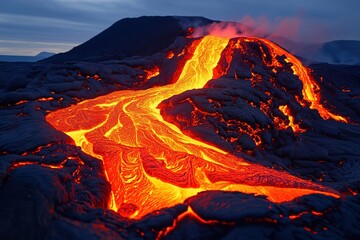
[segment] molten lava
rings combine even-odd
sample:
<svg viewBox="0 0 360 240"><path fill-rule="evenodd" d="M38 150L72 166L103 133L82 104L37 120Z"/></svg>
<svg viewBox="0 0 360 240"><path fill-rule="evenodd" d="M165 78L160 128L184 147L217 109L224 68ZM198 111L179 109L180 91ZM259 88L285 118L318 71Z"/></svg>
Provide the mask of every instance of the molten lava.
<svg viewBox="0 0 360 240"><path fill-rule="evenodd" d="M274 54L279 56L284 55L286 56L286 61L291 63L293 72L299 77L303 84L303 88L302 92L304 100L310 103L310 108L318 111L320 115L323 119L327 119L331 118L338 121L348 122L344 117L334 114L329 111L321 104L320 97L320 89L318 85L311 77L307 68L303 66L300 60L277 45L270 41L266 39L261 39L264 43L273 49Z"/></svg>
<svg viewBox="0 0 360 240"><path fill-rule="evenodd" d="M314 193L319 193L337 196L333 191L319 185L298 178L287 173L247 162L224 151L183 134L180 129L164 120L157 106L164 100L188 90L202 88L213 76L213 70L217 65L223 50L227 46L229 39L207 36L198 42L192 57L187 61L179 78L174 84L136 91L130 90L119 91L90 100L84 101L76 105L50 113L46 119L56 128L68 134L83 151L93 156L103 160L108 179L111 184L113 193L112 208L127 217L138 218L161 208L173 206L202 191L213 190L235 191L265 195L273 202L280 202L289 201L299 196ZM304 96L305 100L313 101L311 106L317 109L325 118L334 116L326 111L318 102L318 98L312 94L314 84L310 79L305 69L298 60L282 50L293 64L294 70L304 82ZM271 48L281 49L277 46L264 40Z"/></svg>

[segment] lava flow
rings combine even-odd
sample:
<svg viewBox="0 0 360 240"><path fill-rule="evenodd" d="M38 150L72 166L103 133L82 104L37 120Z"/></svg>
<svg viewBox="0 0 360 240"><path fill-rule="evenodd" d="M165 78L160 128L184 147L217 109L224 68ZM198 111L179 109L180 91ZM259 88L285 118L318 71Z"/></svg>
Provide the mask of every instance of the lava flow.
<svg viewBox="0 0 360 240"><path fill-rule="evenodd" d="M294 74L298 75L303 84L303 88L302 92L304 100L310 103L310 108L318 111L320 115L323 119L327 119L331 118L335 120L340 121L347 122L346 118L332 113L325 108L321 103L320 98L320 92L319 94L320 89L316 82L311 78L308 72L308 69L303 66L300 60L277 45L270 41L266 39L261 39L265 44L271 47L278 56L285 55L286 57L286 61L291 63Z"/></svg>
<svg viewBox="0 0 360 240"><path fill-rule="evenodd" d="M112 208L124 216L132 218L140 218L145 215L161 208L173 206L202 191L211 190L236 191L267 196L270 201L277 202L289 201L299 196L314 193L320 193L337 197L336 193L329 189L286 173L247 162L224 151L183 134L180 129L164 120L157 106L164 100L188 90L202 88L213 76L213 71L230 39L208 36L198 42L192 57L187 61L179 78L174 84L137 91L129 90L119 91L90 100L84 101L76 105L50 113L46 118L54 127L68 134L83 151L93 156L103 160L108 179L111 184L113 192Z"/></svg>

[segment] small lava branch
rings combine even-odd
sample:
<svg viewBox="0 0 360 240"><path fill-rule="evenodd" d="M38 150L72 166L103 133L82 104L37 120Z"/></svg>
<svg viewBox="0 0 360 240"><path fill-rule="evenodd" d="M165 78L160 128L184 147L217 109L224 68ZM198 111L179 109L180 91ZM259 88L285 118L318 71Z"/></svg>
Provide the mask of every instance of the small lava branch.
<svg viewBox="0 0 360 240"><path fill-rule="evenodd" d="M185 63L182 74L174 84L137 91L129 90L119 91L90 100L84 101L76 105L50 113L46 118L55 128L68 134L83 151L103 161L108 179L111 184L113 193L111 208L117 211L124 216L132 218L140 218L145 215L161 208L173 206L202 191L211 190L236 191L267 196L270 201L277 202L289 201L299 196L315 193L337 196L336 192L322 186L298 178L287 173L247 162L222 150L183 134L180 129L164 120L157 107L164 100L188 90L202 88L213 76L213 70L217 65L223 51L230 39L208 36L198 41L193 41L196 47L192 57ZM305 76L304 87L310 79L305 69L296 58L281 50L293 64L296 73L301 78ZM278 46L266 41L271 48L280 49ZM304 96L305 100L313 101L311 97ZM320 106L315 103L314 108ZM325 108L320 108L319 113Z"/></svg>
<svg viewBox="0 0 360 240"><path fill-rule="evenodd" d="M304 100L310 103L310 108L318 111L320 115L323 119L329 119L331 118L335 120L340 121L347 122L346 118L342 116L338 115L332 113L324 107L321 103L320 88L314 79L310 76L309 71L306 67L304 67L300 60L277 45L270 41L266 39L262 39L262 41L272 48L275 54L280 55L278 56L285 55L286 57L286 61L291 63L293 72L297 75L302 82L303 86L302 92Z"/></svg>

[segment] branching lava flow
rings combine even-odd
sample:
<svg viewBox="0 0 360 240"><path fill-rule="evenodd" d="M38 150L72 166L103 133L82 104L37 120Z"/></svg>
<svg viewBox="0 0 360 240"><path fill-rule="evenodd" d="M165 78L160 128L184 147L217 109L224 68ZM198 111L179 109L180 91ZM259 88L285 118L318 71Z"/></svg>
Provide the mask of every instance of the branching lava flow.
<svg viewBox="0 0 360 240"><path fill-rule="evenodd" d="M265 195L273 202L280 202L289 201L299 196L314 193L320 193L337 196L332 190L294 176L290 174L247 162L217 148L184 135L177 127L167 122L163 119L157 106L164 100L188 90L202 88L208 80L213 79L213 70L217 65L223 50L227 46L229 39L211 36L206 36L197 45L193 55L186 63L180 76L174 84L137 91L127 90L116 92L90 100L84 101L76 105L50 113L46 119L56 128L68 134L83 151L102 160L113 192L112 203L112 208L125 216L132 218L139 218L153 211L181 203L186 199L202 191L211 190L237 191ZM319 111L324 118L336 117L319 104L319 99L314 94L313 85L305 69L297 59L286 52L287 60L292 63L296 72L302 80L304 85L304 99L311 102L311 106ZM275 51L279 51L279 47L266 40L262 41Z"/></svg>

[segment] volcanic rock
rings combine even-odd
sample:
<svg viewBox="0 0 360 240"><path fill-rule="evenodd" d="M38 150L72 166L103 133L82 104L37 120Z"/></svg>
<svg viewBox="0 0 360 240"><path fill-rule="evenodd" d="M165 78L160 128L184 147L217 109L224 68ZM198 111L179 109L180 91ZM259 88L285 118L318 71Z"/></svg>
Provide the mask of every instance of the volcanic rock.
<svg viewBox="0 0 360 240"><path fill-rule="evenodd" d="M127 18L120 20L99 34L82 44L65 53L58 54L43 60L41 62L56 63L61 63L67 61L99 61L119 59L135 56L149 56L163 50L173 43L178 36L187 36L187 28L209 24L215 21L200 17L157 17L149 17L145 16L138 18Z"/></svg>

